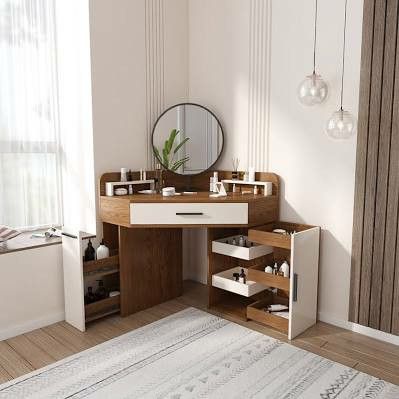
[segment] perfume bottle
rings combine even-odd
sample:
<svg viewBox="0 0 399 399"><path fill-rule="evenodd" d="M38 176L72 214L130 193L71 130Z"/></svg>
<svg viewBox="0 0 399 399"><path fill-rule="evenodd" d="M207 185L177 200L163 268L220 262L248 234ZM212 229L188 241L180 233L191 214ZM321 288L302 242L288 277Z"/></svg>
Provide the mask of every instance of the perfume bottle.
<svg viewBox="0 0 399 399"><path fill-rule="evenodd" d="M90 285L87 289L87 292L84 298L84 300L85 304L89 304L94 302L96 300L95 296L93 292L93 289Z"/></svg>
<svg viewBox="0 0 399 399"><path fill-rule="evenodd" d="M98 287L95 293L96 299L99 300L107 298L107 292L104 286L104 284L103 280L97 280L98 282Z"/></svg>
<svg viewBox="0 0 399 399"><path fill-rule="evenodd" d="M87 247L85 250L84 257L84 261L86 262L95 260L95 250L90 239L89 239Z"/></svg>
<svg viewBox="0 0 399 399"><path fill-rule="evenodd" d="M163 170L160 163L159 162L156 166L156 174L155 181L156 185L155 189L157 193L162 193L162 189L164 188L163 175Z"/></svg>
<svg viewBox="0 0 399 399"><path fill-rule="evenodd" d="M245 284L246 284L246 276L244 270L245 269L241 269L241 272L239 276L239 282Z"/></svg>

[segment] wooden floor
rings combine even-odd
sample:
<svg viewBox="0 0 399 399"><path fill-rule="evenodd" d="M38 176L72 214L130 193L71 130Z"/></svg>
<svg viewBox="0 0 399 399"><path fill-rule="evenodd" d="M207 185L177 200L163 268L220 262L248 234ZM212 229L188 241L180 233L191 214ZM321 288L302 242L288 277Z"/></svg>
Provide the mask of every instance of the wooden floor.
<svg viewBox="0 0 399 399"><path fill-rule="evenodd" d="M0 342L0 383L17 377L93 346L191 306L206 310L206 287L200 284L186 281L183 296L125 318L118 316L111 316L90 324L86 333L82 333L64 322L60 322L47 327ZM399 347L320 322L290 343L290 344L351 367L399 385ZM247 327L283 341L287 342L285 336L274 330L260 325L254 322L246 322L230 319Z"/></svg>

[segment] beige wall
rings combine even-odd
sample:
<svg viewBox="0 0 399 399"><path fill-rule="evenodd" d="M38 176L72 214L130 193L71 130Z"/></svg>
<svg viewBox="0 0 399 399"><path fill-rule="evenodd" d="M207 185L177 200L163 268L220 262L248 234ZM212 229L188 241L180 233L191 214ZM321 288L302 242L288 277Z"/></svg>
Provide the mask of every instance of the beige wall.
<svg viewBox="0 0 399 399"><path fill-rule="evenodd" d="M249 1L229 0L189 0L189 87L190 99L208 105L221 119L225 128L226 150L219 167L231 169L231 156L239 156L242 168L252 165L279 174L282 179L281 219L319 225L323 228L321 247L319 290L319 313L324 319L343 321L347 320L349 295L350 261L356 139L343 142L332 142L323 131L326 120L338 106L341 60L344 0L335 1L319 0L319 38L317 58L318 70L329 83L330 93L327 103L315 108L305 108L297 101L296 92L299 82L312 71L312 53L314 0L295 2L288 0L253 0ZM345 106L357 115L363 0L355 0L348 3L347 61ZM196 272L199 279L203 278L199 266L191 275ZM193 246L198 238L192 238Z"/></svg>
<svg viewBox="0 0 399 399"><path fill-rule="evenodd" d="M104 172L117 171L123 166L135 170L150 167L148 155L151 129L158 115L168 106L185 100L187 96L187 5L186 0L171 0L165 1L147 0L120 0L116 1L102 0L90 0L90 23L91 45L93 111L94 161L95 174L97 181ZM97 231L101 235L101 224L98 220Z"/></svg>

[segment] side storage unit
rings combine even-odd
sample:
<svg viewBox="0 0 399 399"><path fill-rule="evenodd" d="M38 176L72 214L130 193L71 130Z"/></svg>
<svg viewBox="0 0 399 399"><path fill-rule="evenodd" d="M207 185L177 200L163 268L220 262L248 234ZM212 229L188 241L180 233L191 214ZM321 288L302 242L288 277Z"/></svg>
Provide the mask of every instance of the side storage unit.
<svg viewBox="0 0 399 399"><path fill-rule="evenodd" d="M119 265L119 259L117 245L117 238L105 239L105 243L110 249L110 256L106 258L92 261L84 262L84 251L87 245L88 239L95 238L95 236L84 232L73 233L64 231L62 241L64 280L65 316L66 322L83 332L86 330L86 323L97 319L120 311L120 295L93 300L93 302L85 304L85 295L87 288L102 280L107 291L118 291L120 286Z"/></svg>
<svg viewBox="0 0 399 399"><path fill-rule="evenodd" d="M317 315L317 299L320 229L319 227L283 222L278 222L248 230L249 239L260 244L273 246L275 250L275 259L281 259L279 255L285 253L285 258L289 260L290 270L290 278L270 275L256 268L248 270L248 279L285 291L289 291L288 300L289 310L287 328L288 339L294 338L316 323ZM265 319L249 311L248 318L264 323L269 324ZM283 234L272 232L276 229L286 230L289 234Z"/></svg>
<svg viewBox="0 0 399 399"><path fill-rule="evenodd" d="M248 229L208 229L208 276L209 296L208 307L227 315L246 320L250 319L274 328L285 334L292 339L316 323L320 227L283 222L277 222ZM289 265L289 276L277 275L265 272L265 266L281 265L285 260ZM248 245L244 248L231 245L232 238L243 234ZM239 273L243 268L247 279L246 284L235 281L234 273ZM275 306L271 312L270 305L281 305L286 308L276 312Z"/></svg>

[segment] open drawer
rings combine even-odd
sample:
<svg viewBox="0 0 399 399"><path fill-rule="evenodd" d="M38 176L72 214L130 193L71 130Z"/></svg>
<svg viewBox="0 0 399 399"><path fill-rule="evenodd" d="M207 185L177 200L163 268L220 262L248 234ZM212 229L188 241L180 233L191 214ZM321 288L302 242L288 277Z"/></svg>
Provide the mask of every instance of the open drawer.
<svg viewBox="0 0 399 399"><path fill-rule="evenodd" d="M248 271L247 276L249 280L254 281L263 285L269 287L277 288L286 291L290 291L290 278L271 274L264 271L265 265L257 265L249 268Z"/></svg>
<svg viewBox="0 0 399 399"><path fill-rule="evenodd" d="M287 334L288 334L289 322L289 311L284 312L286 317L279 316L274 313L270 313L265 310L271 304L280 304L288 306L288 302L289 302L287 298L280 297L270 293L270 295L266 299L258 301L252 304L247 307L247 318L261 323L274 328Z"/></svg>
<svg viewBox="0 0 399 399"><path fill-rule="evenodd" d="M307 225L294 223L282 222L276 222L252 228L248 230L248 240L261 244L279 248L291 249L292 243L292 234L304 231L310 229L314 228L314 226ZM284 234L274 232L272 231L276 229L284 230L288 233Z"/></svg>
<svg viewBox="0 0 399 399"><path fill-rule="evenodd" d="M246 284L235 281L233 277L233 273L240 273L242 267L237 267L212 275L212 286L244 296L249 297L265 290L267 288L261 284L251 281L247 278ZM244 268L245 273L248 278L248 270Z"/></svg>
<svg viewBox="0 0 399 399"><path fill-rule="evenodd" d="M269 254L273 252L273 248L269 246L250 242L247 236L243 236L244 239L248 246L241 247L232 243L234 239L238 244L240 235L236 235L212 241L212 252L245 260L250 260Z"/></svg>

